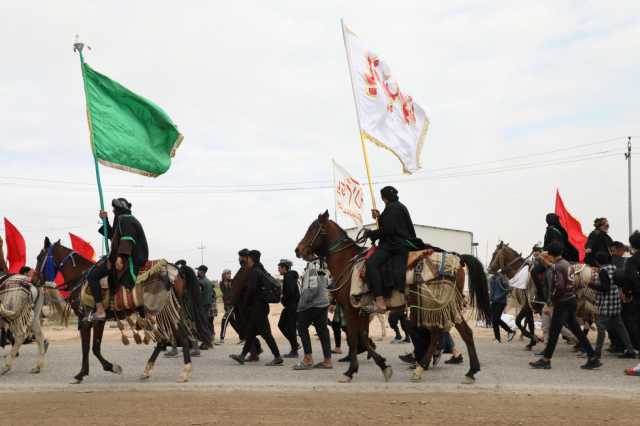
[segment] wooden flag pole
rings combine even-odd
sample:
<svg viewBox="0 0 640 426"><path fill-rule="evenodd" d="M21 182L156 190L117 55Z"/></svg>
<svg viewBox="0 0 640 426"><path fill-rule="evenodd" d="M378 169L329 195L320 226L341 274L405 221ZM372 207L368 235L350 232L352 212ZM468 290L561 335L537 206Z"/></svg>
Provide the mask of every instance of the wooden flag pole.
<svg viewBox="0 0 640 426"><path fill-rule="evenodd" d="M87 112L87 119L90 137L91 146L94 159L95 171L99 196L100 210L104 212L104 198L100 175L98 159L97 158L94 151L91 118L87 96L86 80L84 73L84 60L83 53L84 43L80 42L78 37L76 34L76 40L74 44L74 51L78 51L79 55L83 80L83 87L85 95L86 108ZM105 255L109 254L108 229L107 218L102 218L104 245Z"/></svg>
<svg viewBox="0 0 640 426"><path fill-rule="evenodd" d="M377 210L375 195L372 180L370 167L367 150L360 120L360 116L352 73L351 54L347 44L345 30L345 26L343 21L341 18L341 25L343 38L346 54L350 79L356 112L361 145L366 169L373 209Z"/></svg>

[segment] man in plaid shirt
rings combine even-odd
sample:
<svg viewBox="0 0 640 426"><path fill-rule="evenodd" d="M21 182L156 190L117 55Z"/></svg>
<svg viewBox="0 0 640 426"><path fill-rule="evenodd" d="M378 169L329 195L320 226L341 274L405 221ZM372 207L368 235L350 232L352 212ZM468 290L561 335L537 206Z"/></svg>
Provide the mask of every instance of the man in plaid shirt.
<svg viewBox="0 0 640 426"><path fill-rule="evenodd" d="M596 322L597 327L596 356L601 357L606 330L610 329L614 331L616 335L620 337L625 347L625 351L619 358L635 358L636 354L632 345L630 337L624 325L621 314L622 308L620 293L617 285L615 285L613 278L615 273L616 267L611 264L611 258L609 254L604 252L598 252L595 256L596 262L600 268L597 281L588 285L596 291L596 303L598 310L598 316Z"/></svg>

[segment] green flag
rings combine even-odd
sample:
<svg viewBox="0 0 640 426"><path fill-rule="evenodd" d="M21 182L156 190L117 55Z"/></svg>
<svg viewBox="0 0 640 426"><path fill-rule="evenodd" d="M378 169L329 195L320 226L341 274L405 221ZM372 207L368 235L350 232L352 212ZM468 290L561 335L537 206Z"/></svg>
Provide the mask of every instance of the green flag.
<svg viewBox="0 0 640 426"><path fill-rule="evenodd" d="M147 176L156 177L166 172L171 164L171 159L183 138L176 126L164 111L152 102L132 92L118 83L92 69L88 64L83 62L82 69L84 79L88 118L93 152L97 160L103 165Z"/></svg>

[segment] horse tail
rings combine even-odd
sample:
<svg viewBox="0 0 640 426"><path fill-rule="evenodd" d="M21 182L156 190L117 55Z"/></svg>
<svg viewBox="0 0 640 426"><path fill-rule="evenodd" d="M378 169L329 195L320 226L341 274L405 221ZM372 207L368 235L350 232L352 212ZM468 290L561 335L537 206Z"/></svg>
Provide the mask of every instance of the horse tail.
<svg viewBox="0 0 640 426"><path fill-rule="evenodd" d="M468 270L468 281L470 304L476 311L476 318L480 321L485 321L491 318L490 309L490 303L488 283L487 277L482 264L478 259L471 255L461 255L464 265L466 265Z"/></svg>

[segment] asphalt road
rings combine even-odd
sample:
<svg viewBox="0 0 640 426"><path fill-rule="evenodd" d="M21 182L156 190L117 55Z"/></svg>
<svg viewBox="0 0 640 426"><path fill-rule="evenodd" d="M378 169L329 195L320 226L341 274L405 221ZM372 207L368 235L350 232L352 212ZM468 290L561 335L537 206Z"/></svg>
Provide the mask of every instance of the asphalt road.
<svg viewBox="0 0 640 426"><path fill-rule="evenodd" d="M335 370L292 371L294 360L285 360L285 367L265 367L264 362L272 359L268 353L263 354L261 362L240 366L227 356L240 351L236 337L228 337L228 342L211 350L202 352L202 356L193 360L193 376L188 384L175 384L182 365L182 358L166 359L161 354L150 380L142 382L138 379L152 350L152 346L136 345L123 346L114 330L109 330L103 345L103 355L109 360L122 366L124 370L122 376L104 372L95 358L91 356L90 375L81 385L69 385L70 378L79 371L81 357L79 341L72 330L65 331L72 337L58 340L53 335L43 372L37 375L28 373L35 363L36 345L25 345L12 370L6 376L0 376L0 391L40 391L59 390L84 392L103 389L114 390L194 390L210 388L214 390L252 390L259 389L292 390L313 390L334 389L352 392L369 392L383 389L392 392L489 391L524 393L548 393L606 395L621 397L640 397L640 378L623 376L623 369L635 364L634 360L621 360L608 356L603 359L604 367L595 371L584 371L579 368L584 359L578 359L566 344L560 342L550 370L530 370L527 363L534 358L532 353L524 350L525 341L499 344L493 343L488 330L476 330L477 341L482 367L475 385L460 384L468 365L465 347L460 347L465 357L465 364L456 366L441 364L436 368L426 372L422 383L409 383L410 372L397 356L411 349L409 344L391 344L387 342L379 343L379 352L388 359L394 370L392 381L384 384L382 375L373 362L360 357L360 372L352 384L338 384L337 379L346 368L345 364L335 363ZM317 362L321 353L318 340L314 339L314 351ZM289 347L279 338L280 349L284 352ZM462 342L454 331L454 339L459 346ZM0 357L8 351L0 349ZM276 328L273 333L280 335Z"/></svg>

